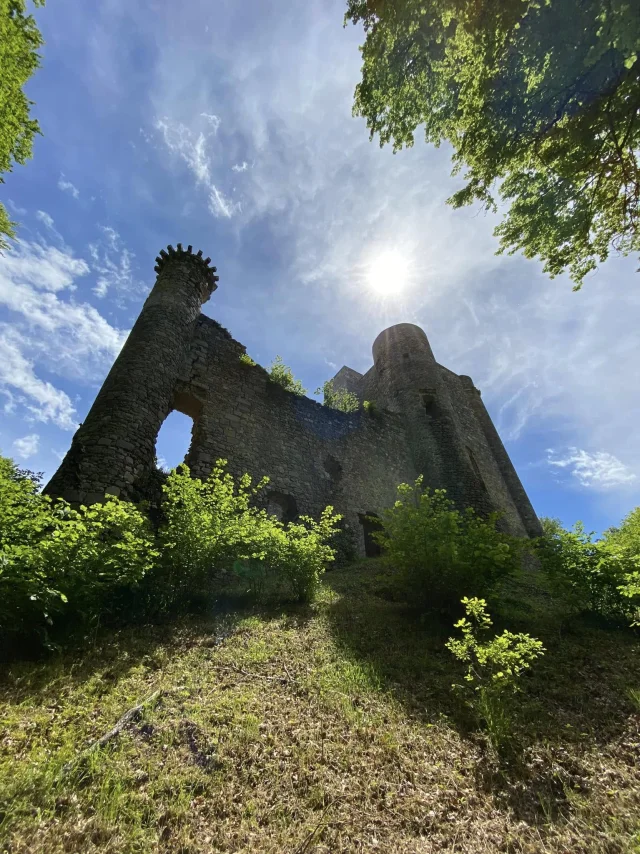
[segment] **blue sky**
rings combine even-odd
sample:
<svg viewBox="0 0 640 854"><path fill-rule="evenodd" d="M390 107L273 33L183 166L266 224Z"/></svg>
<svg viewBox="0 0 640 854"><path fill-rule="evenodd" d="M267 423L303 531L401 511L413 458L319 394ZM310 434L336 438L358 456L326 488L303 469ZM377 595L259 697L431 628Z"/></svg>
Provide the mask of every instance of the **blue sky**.
<svg viewBox="0 0 640 854"><path fill-rule="evenodd" d="M567 278L547 279L537 261L496 256L492 231L498 219L477 209L451 210L444 201L459 185L450 177L449 150L423 144L395 155L369 141L364 121L351 116L352 93L359 76L361 30L342 26L344 5L332 0L162 3L106 0L96 5L54 0L35 12L45 40L41 67L27 87L44 134L36 142L33 160L6 177L1 197L20 226L18 244L0 259L0 449L30 468L52 474L86 412L153 283L154 257L167 243L191 243L218 265L220 285L204 312L222 322L262 365L279 353L311 392L345 363L361 372L369 368L373 338L390 323L413 322L425 328L440 363L474 377L538 512L602 530L640 503L640 351L637 259L611 259L574 294ZM158 452L174 465L188 445L188 423L175 416L162 431Z"/></svg>

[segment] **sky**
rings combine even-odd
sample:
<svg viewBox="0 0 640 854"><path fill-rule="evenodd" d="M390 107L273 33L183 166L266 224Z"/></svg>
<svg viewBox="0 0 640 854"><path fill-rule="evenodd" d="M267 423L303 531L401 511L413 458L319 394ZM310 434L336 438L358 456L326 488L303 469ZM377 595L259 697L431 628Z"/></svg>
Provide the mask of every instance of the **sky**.
<svg viewBox="0 0 640 854"><path fill-rule="evenodd" d="M426 146L418 132L414 148L394 154L370 139L363 119L351 116L353 90L359 78L361 28L343 26L344 4L333 0L185 0L179 5L152 0L103 0L98 4L53 0L35 13L45 40L41 66L26 88L43 133L35 142L33 159L7 176L0 196L19 226L19 240L0 260L0 451L48 478L59 464L153 284L155 255L168 244L192 244L214 260L221 282L203 311L223 324L266 367L278 353L311 393L345 364L363 373L371 364L371 344L381 330L397 322L415 323L425 329L439 363L474 378L538 514L559 517L567 526L581 518L590 530L603 531L640 503L640 297L637 259L610 258L575 294L568 277L547 278L539 261L494 255L498 244L492 233L500 218L475 207L454 211L445 201L461 184L450 176L450 149ZM164 423L157 454L171 466L181 461L188 447L190 423L175 413Z"/></svg>

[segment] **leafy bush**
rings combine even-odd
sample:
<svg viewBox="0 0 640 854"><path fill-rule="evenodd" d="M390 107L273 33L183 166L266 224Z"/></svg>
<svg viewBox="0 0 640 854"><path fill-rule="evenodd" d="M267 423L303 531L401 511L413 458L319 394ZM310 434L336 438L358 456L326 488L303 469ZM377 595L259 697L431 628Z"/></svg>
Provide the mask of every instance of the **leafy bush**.
<svg viewBox="0 0 640 854"><path fill-rule="evenodd" d="M171 472L164 487L163 512L165 520L159 532L162 560L157 572L163 577L161 582L153 581L155 587L160 584L162 590L157 599L158 606L167 607L178 602L185 603L210 591L212 580L228 571L237 559L262 559L264 543L260 540L265 534L260 525L260 512L251 506L251 501L269 480L265 478L254 487L250 476L244 475L237 484L229 473L225 471L226 460L218 460L208 480L192 478L187 466L183 464Z"/></svg>
<svg viewBox="0 0 640 854"><path fill-rule="evenodd" d="M534 660L544 654L545 649L540 641L524 633L515 634L507 630L489 640L480 641L493 623L486 611L486 600L465 597L461 600L467 616L456 622L454 627L462 630L462 639L450 638L445 645L458 660L467 665L464 685L454 684L451 688L466 695L468 704L483 720L494 746L499 747L507 740L509 732L509 718L508 697L518 691L521 676L531 665Z"/></svg>
<svg viewBox="0 0 640 854"><path fill-rule="evenodd" d="M518 569L525 542L496 530L497 513L483 519L470 509L460 513L446 495L446 491L423 488L421 475L413 485L401 484L398 488L398 498L393 507L382 512L381 520L382 530L371 534L382 548L385 561L399 574L399 586L409 600L422 608L434 610L450 610L457 605L464 593L483 594L489 592L497 582Z"/></svg>
<svg viewBox="0 0 640 854"><path fill-rule="evenodd" d="M310 602L314 597L327 564L334 560L336 554L329 544L337 529L337 524L342 517L333 513L333 507L327 506L317 521L307 516L301 516L298 522L284 525L276 520L271 521L265 554L265 561L271 569L281 575L291 594L299 602Z"/></svg>
<svg viewBox="0 0 640 854"><path fill-rule="evenodd" d="M247 366L255 366L256 362L246 353L242 353L239 357L241 363Z"/></svg>
<svg viewBox="0 0 640 854"><path fill-rule="evenodd" d="M103 504L75 510L62 500L53 501L39 492L37 483L18 469L11 460L0 456L0 633L4 638L34 635L45 637L56 616L73 616L91 620L111 610L118 592L136 585L148 571L157 557L148 521L132 504L111 498Z"/></svg>
<svg viewBox="0 0 640 854"><path fill-rule="evenodd" d="M640 506L626 516L619 527L609 529L605 533L601 547L609 562L617 566L619 583L618 592L623 598L625 615L633 626L640 626Z"/></svg>
<svg viewBox="0 0 640 854"><path fill-rule="evenodd" d="M190 601L195 597L208 596L231 572L245 580L253 592L261 591L267 581L281 583L296 599L307 600L312 598L324 568L335 556L328 544L339 519L328 506L318 522L302 516L299 523L285 525L262 509L253 506L253 500L269 481L265 477L254 487L248 474L237 481L225 470L226 460L218 460L207 481L191 477L187 466L183 465L171 473L165 486L164 511L166 522L159 532L163 558L158 571L161 581L150 579L150 583L162 589L163 607Z"/></svg>
<svg viewBox="0 0 640 854"><path fill-rule="evenodd" d="M269 369L269 373L271 380L286 390L291 392L300 396L304 396L307 391L302 385L301 381L295 379L291 368L285 365L281 356L277 355Z"/></svg>
<svg viewBox="0 0 640 854"><path fill-rule="evenodd" d="M612 619L636 622L639 618L640 595L640 513L637 509L625 519L619 528L608 530L601 540L594 540L594 533L587 533L582 522L576 522L571 530L565 529L557 519L542 518L544 534L536 541L536 549L552 592L562 600L572 614L590 612Z"/></svg>
<svg viewBox="0 0 640 854"><path fill-rule="evenodd" d="M366 413L373 416L377 414L378 410L375 401L364 400L363 403L363 408Z"/></svg>
<svg viewBox="0 0 640 854"><path fill-rule="evenodd" d="M323 394L323 402L325 406L348 413L357 411L360 407L359 399L355 394L350 392L345 389L335 389L333 385L333 380L326 380L324 384L315 391L316 395Z"/></svg>
<svg viewBox="0 0 640 854"><path fill-rule="evenodd" d="M36 562L48 578L52 579L68 599L70 609L85 620L101 619L119 606L119 594L137 586L155 564L159 554L156 548L148 519L132 504L114 497L109 497L105 502L73 510L60 500L53 502L54 511L60 515L61 523L43 539L35 550Z"/></svg>

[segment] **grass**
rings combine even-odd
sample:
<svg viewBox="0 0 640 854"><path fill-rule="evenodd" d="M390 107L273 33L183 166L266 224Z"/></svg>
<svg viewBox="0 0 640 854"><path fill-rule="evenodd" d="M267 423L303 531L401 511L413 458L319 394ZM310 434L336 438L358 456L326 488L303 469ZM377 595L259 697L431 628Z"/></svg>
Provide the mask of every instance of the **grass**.
<svg viewBox="0 0 640 854"><path fill-rule="evenodd" d="M610 854L640 852L640 643L631 632L577 622L567 628L532 577L513 584L490 609L498 632L504 626L538 636L549 650L526 678L524 691L511 711L511 749L499 755L449 686L461 676L458 664L444 646L454 620L422 622L394 600L387 577L375 560L328 573L319 601L312 607L225 611L164 626L145 626L100 636L90 649L43 662L11 664L0 677L0 852L290 852L296 854L339 852L600 852ZM86 754L86 748L114 727L124 713L159 691L163 692L105 746Z"/></svg>

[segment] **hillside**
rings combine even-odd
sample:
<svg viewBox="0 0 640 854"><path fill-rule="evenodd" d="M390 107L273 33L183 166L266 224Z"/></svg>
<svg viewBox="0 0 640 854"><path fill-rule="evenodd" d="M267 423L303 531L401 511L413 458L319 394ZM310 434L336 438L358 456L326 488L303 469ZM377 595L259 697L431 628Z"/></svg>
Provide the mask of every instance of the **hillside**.
<svg viewBox="0 0 640 854"><path fill-rule="evenodd" d="M640 665L638 637L627 631L582 623L563 629L549 599L529 577L513 582L500 607L490 602L496 629L524 630L543 640L548 652L528 674L515 716L511 748L498 757L449 689L463 672L443 644L454 632L450 623L421 622L390 597L387 579L379 563L372 560L328 573L316 605L262 610L221 602L209 617L99 634L82 653L69 653L44 663L22 663L4 667L0 685L1 730L0 805L2 852L296 852L536 852L640 852ZM142 704L118 732L87 753L88 747L110 732L126 712Z"/></svg>

